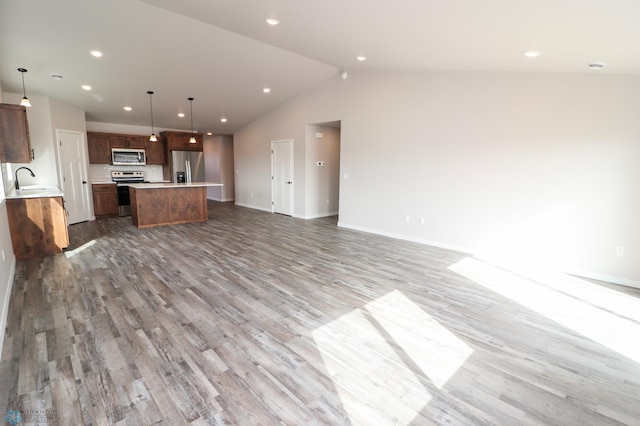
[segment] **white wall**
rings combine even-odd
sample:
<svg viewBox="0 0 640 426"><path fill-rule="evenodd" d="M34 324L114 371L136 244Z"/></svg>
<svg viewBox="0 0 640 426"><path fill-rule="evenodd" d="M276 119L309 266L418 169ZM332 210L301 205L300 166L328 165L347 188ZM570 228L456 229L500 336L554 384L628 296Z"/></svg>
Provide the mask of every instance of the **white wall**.
<svg viewBox="0 0 640 426"><path fill-rule="evenodd" d="M306 167L305 218L313 218L337 215L339 202L340 142L340 129L323 125L308 125L306 132ZM318 166L317 162L323 162L324 166ZM323 136L319 139L318 134Z"/></svg>
<svg viewBox="0 0 640 426"><path fill-rule="evenodd" d="M223 187L207 187L207 198L218 201L233 201L235 192L234 178L233 137L229 135L218 135L216 136L204 136L204 143L205 165L205 179L209 182L222 183Z"/></svg>
<svg viewBox="0 0 640 426"><path fill-rule="evenodd" d="M636 167L640 152L640 77L634 76L509 73L350 71L348 80L333 79L251 123L234 135L236 169L236 203L270 209L269 140L294 138L296 142L296 175L300 172L299 149L305 157L304 134L305 124L341 120L341 168L339 225L454 248L495 259L532 260L588 276L640 287L640 234L636 220L640 215L640 168ZM305 185L296 187L296 215L305 216ZM615 255L617 246L625 246L624 257Z"/></svg>

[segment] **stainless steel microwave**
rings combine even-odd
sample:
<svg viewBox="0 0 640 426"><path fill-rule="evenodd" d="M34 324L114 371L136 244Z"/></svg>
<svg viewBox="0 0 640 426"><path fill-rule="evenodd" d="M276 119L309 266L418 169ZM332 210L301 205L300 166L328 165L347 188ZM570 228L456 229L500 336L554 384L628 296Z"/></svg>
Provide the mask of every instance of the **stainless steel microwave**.
<svg viewBox="0 0 640 426"><path fill-rule="evenodd" d="M144 149L134 149L112 148L112 165L146 165L146 157Z"/></svg>

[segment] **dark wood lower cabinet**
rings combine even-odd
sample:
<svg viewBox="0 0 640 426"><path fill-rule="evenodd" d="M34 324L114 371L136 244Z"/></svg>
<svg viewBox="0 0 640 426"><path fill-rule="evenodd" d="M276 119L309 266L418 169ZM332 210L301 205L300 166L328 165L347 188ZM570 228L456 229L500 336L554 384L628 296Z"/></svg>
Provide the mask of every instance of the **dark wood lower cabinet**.
<svg viewBox="0 0 640 426"><path fill-rule="evenodd" d="M69 245L69 241L66 216L62 197L48 197L44 198L6 199L9 225L14 253L17 259L27 259L59 254Z"/></svg>
<svg viewBox="0 0 640 426"><path fill-rule="evenodd" d="M196 222L203 222L208 220L206 194L206 187L184 187L152 188L137 189L130 186L131 215L133 224L139 228L144 228L162 225Z"/></svg>
<svg viewBox="0 0 640 426"><path fill-rule="evenodd" d="M118 216L118 209L117 188L115 183L111 184L108 183L104 184L92 184L92 190L94 209L94 213L97 218L107 216Z"/></svg>

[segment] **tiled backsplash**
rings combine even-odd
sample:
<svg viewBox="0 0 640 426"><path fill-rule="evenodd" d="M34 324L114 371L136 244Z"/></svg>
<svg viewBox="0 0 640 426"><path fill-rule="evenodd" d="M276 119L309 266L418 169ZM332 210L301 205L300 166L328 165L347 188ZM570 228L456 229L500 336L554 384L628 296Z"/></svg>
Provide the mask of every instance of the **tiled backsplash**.
<svg viewBox="0 0 640 426"><path fill-rule="evenodd" d="M144 172L146 181L159 181L163 180L163 171L161 165L133 166L118 166L103 164L91 164L89 170L89 178L92 183L98 183L111 182L111 171L128 171L133 170L137 171L140 170Z"/></svg>

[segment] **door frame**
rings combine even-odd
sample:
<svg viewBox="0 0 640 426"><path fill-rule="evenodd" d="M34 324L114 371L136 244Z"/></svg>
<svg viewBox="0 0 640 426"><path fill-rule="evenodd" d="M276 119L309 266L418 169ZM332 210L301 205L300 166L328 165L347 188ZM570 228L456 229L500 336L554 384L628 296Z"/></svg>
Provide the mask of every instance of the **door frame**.
<svg viewBox="0 0 640 426"><path fill-rule="evenodd" d="M275 168L275 144L280 143L288 143L289 147L289 164L291 180L293 181L294 171L294 139L283 139L281 140L272 140L270 145L271 153L271 212L275 214L275 196L276 188L275 175L276 177ZM294 217L294 183L289 186L289 191L290 207L291 217Z"/></svg>
<svg viewBox="0 0 640 426"><path fill-rule="evenodd" d="M63 133L67 133L77 135L80 137L81 153L83 164L83 174L82 179L88 183L83 186L83 196L87 200L88 214L87 220L95 220L95 215L93 209L93 203L91 191L91 184L88 177L88 157L86 136L86 132L71 130L61 129L55 128L55 141L57 162L58 185L64 195L65 189L63 171L63 158L62 158L60 134Z"/></svg>

